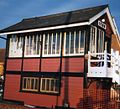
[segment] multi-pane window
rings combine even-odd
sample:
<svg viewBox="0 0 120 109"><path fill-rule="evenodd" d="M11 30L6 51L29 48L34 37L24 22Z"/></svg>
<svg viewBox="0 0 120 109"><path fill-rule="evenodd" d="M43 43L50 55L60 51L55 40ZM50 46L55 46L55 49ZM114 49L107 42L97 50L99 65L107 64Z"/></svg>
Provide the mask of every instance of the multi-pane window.
<svg viewBox="0 0 120 109"><path fill-rule="evenodd" d="M22 82L22 90L27 91L38 91L39 87L38 89L39 85L39 78L35 77L23 77Z"/></svg>
<svg viewBox="0 0 120 109"><path fill-rule="evenodd" d="M59 93L59 79L53 78L41 78L41 83L40 90L41 92L50 93Z"/></svg>
<svg viewBox="0 0 120 109"><path fill-rule="evenodd" d="M15 35L13 35L10 37L10 41L9 45L10 43L9 48L9 57L22 57L23 47L23 37Z"/></svg>
<svg viewBox="0 0 120 109"><path fill-rule="evenodd" d="M91 27L90 36L90 52L92 53L96 53L96 48L97 50L96 46L97 36L97 28L94 26Z"/></svg>
<svg viewBox="0 0 120 109"><path fill-rule="evenodd" d="M25 36L25 55L24 53L25 57L34 57L32 56L36 57L39 57L40 56L41 46L41 35L27 35L29 36Z"/></svg>
<svg viewBox="0 0 120 109"><path fill-rule="evenodd" d="M52 33L44 34L43 37L43 56L60 56L61 46L61 39L62 33L58 32L56 33Z"/></svg>
<svg viewBox="0 0 120 109"><path fill-rule="evenodd" d="M94 26L91 26L90 39L90 52L93 53L97 53L95 52L102 53L104 52L104 31L100 29L96 29L98 28ZM98 31L97 32L97 30L98 30Z"/></svg>
<svg viewBox="0 0 120 109"><path fill-rule="evenodd" d="M82 54L83 56L84 52L84 47L85 39L86 31L84 30L80 30L82 31L77 31L65 32L64 34L65 38L64 43L64 55L78 55Z"/></svg>
<svg viewBox="0 0 120 109"><path fill-rule="evenodd" d="M103 53L104 51L104 31L100 29L98 29L98 53Z"/></svg>

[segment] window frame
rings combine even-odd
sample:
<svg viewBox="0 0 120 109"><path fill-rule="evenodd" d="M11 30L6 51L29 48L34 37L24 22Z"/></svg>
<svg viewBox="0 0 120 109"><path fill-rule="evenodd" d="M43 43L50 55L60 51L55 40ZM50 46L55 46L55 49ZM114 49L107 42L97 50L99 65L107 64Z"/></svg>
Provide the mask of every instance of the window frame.
<svg viewBox="0 0 120 109"><path fill-rule="evenodd" d="M12 37L9 38L9 52L8 57L13 58L18 57L22 57L23 51L23 47L24 49L23 45L24 41L24 37L23 36L19 36L19 35L14 34L10 36ZM21 49L18 51L18 50L17 46L21 43ZM15 52L16 49L16 53L12 53L14 54L12 54L11 50L15 50L13 51ZM15 45L15 40L17 40L16 44ZM18 37L19 39L20 37L19 41L20 40L18 43ZM21 52L21 54L19 53L17 53L17 52ZM12 39L12 38L16 38L16 39ZM11 41L13 40L13 42ZM17 55L16 56L16 54L17 54Z"/></svg>
<svg viewBox="0 0 120 109"><path fill-rule="evenodd" d="M105 32L101 29L98 28L98 53L103 53L104 51L104 42ZM100 42L102 41L102 48L101 45L100 46L101 43ZM101 37L101 35L102 35L102 36ZM101 41L101 39L102 39L102 40Z"/></svg>
<svg viewBox="0 0 120 109"><path fill-rule="evenodd" d="M77 31L75 30L76 31L72 31L74 34L74 49L73 47L74 51L73 53L70 53L70 51L71 46L69 46L69 52L67 55L66 52L66 42L67 32L64 32L64 47L62 48L64 48L63 52L63 56L83 56L84 55L85 47L85 40L86 34L86 30L78 30L79 40L82 40L81 39L81 32L83 31L84 36L84 40L83 44L84 42L83 53L80 53L80 49L81 49L80 46L81 46L81 42L79 41L78 48L79 46L78 50L79 54L78 52L77 54L75 49L77 49L75 47L76 43L76 39L75 41L76 37L77 33L76 35ZM71 31L69 31L70 38L69 41L69 45L71 45L71 42L70 44L71 40L70 41L71 38Z"/></svg>
<svg viewBox="0 0 120 109"><path fill-rule="evenodd" d="M22 91L26 91L37 92L39 91L39 77L22 77ZM32 78L34 81L34 89L32 89L32 84ZM24 81L26 78L26 88L24 88ZM35 89L36 82L38 82L37 85L37 89ZM28 89L28 85L29 83L29 87L30 87L31 87L31 88L29 88ZM30 82L28 82L28 79L30 79Z"/></svg>
<svg viewBox="0 0 120 109"><path fill-rule="evenodd" d="M40 34L35 34L31 35L27 35L25 36L25 40L24 53L24 57L40 57L41 53L41 46L42 48L41 44L42 40L42 35ZM27 39L27 37L31 37L32 36L33 37L32 42L32 48L34 44L33 45L34 41L34 37L37 37L36 42L38 42L39 46L39 54L30 54L28 55L26 54L27 50L27 41L29 40L29 44L30 43L30 39L29 39ZM28 45L29 47L31 46L29 45ZM38 39L38 40L37 41L37 39ZM37 47L37 44L36 45Z"/></svg>
<svg viewBox="0 0 120 109"><path fill-rule="evenodd" d="M90 33L90 51L91 53L95 53L97 52L97 27L92 25L91 24ZM93 35L92 28L96 29L95 30L94 36L95 35L94 39L95 45L93 45L92 46L92 44L91 40ZM95 51L93 52L93 47L94 46Z"/></svg>
<svg viewBox="0 0 120 109"><path fill-rule="evenodd" d="M41 79L40 88L40 92L45 93L59 94L59 89L60 85L58 84L59 83L59 78L58 80L58 78L53 78L49 77L51 78L47 77L42 77ZM52 89L51 84L52 79L54 82L54 86L52 87L54 87L54 91L49 90L51 89ZM45 90L42 89L43 85L43 80L45 80ZM48 91L47 88L47 80L51 81L49 83L49 89ZM58 91L55 90L56 88L56 81L57 82L58 82L57 84L59 85L57 87L58 87Z"/></svg>
<svg viewBox="0 0 120 109"><path fill-rule="evenodd" d="M43 42L42 53L42 57L60 57L61 51L61 45L62 41L61 43L62 36L62 32L57 32L53 33L54 32L50 33L46 33L46 34L44 32L43 37ZM51 44L51 48L52 46L51 51L52 53L53 49L52 50L53 46L53 39L54 35L53 35L54 33L56 38L55 49L55 53L54 54L50 54L48 53L49 51L49 46L48 48L49 43L49 38L51 33L52 34L51 38L52 36L51 41L52 39ZM60 43L59 48L59 52L57 55L57 43L58 33L59 33L60 40L59 43ZM43 53L45 52L45 37L47 36L48 37L47 42L48 43L47 48L47 54Z"/></svg>

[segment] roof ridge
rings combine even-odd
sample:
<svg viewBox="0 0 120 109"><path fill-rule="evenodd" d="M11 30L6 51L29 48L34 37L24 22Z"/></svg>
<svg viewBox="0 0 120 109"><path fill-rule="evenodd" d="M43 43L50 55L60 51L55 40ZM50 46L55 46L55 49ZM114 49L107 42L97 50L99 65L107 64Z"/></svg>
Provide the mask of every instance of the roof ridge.
<svg viewBox="0 0 120 109"><path fill-rule="evenodd" d="M55 14L52 14L40 16L36 17L28 18L23 19L22 21L26 21L35 20L42 18L46 18L55 16L59 16L64 15L68 13L68 14L71 13L72 13L84 10L84 11L88 11L88 10L97 8L102 7L107 8L105 7L109 7L109 5L107 4L103 5L100 5L91 7L78 9L64 12L60 12L59 14L59 12Z"/></svg>

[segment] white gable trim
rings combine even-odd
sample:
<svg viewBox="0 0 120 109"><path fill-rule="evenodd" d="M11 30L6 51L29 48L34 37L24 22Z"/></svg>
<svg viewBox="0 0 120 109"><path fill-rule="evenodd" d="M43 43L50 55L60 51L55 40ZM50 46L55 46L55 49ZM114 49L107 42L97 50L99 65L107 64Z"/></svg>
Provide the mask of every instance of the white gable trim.
<svg viewBox="0 0 120 109"><path fill-rule="evenodd" d="M96 15L94 17L90 18L89 23L91 24L92 23L100 17L106 13L107 15L111 26L114 34L117 35L119 35L119 33L116 25L114 20L113 19L111 15L108 7L106 8L102 11Z"/></svg>
<svg viewBox="0 0 120 109"><path fill-rule="evenodd" d="M80 22L82 23L77 23L65 25L58 26L50 27L41 28L35 29L30 29L26 30L16 31L10 32L0 33L0 35L8 35L13 34L24 33L33 32L42 31L49 30L60 29L65 28L74 27L86 25L89 25L89 22Z"/></svg>
<svg viewBox="0 0 120 109"><path fill-rule="evenodd" d="M88 22L75 23L73 24L63 25L50 27L40 28L34 29L30 29L26 30L16 31L10 32L0 33L0 36L5 35L13 34L24 33L32 32L43 31L50 30L59 29L73 27L81 26L85 25L89 25L99 18L100 17L106 13L107 15L111 26L114 34L119 36L119 33L115 22L111 15L108 7L106 8L102 11L96 15L94 17L90 18Z"/></svg>

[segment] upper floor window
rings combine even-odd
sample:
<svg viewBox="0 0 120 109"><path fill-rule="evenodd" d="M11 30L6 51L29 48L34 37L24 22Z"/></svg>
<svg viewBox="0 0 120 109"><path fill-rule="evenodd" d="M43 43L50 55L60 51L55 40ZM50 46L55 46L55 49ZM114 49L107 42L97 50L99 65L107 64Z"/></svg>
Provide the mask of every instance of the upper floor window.
<svg viewBox="0 0 120 109"><path fill-rule="evenodd" d="M43 56L60 56L61 46L61 39L62 33L58 33L60 32L56 33L52 33L44 34L43 37Z"/></svg>
<svg viewBox="0 0 120 109"><path fill-rule="evenodd" d="M15 35L13 35L10 37L10 41L9 45L10 43L9 48L9 57L22 57L23 47L23 37Z"/></svg>
<svg viewBox="0 0 120 109"><path fill-rule="evenodd" d="M104 31L100 29L99 28L97 32L97 27L93 26L91 26L90 37L90 52L93 53L97 53L95 52L102 53L104 52Z"/></svg>
<svg viewBox="0 0 120 109"><path fill-rule="evenodd" d="M96 41L97 43L97 28L95 26L91 26L90 35L90 52L92 53L96 53L97 46Z"/></svg>
<svg viewBox="0 0 120 109"><path fill-rule="evenodd" d="M72 55L83 55L84 53L84 47L85 39L86 31L84 30L80 30L82 31L78 31L66 32L64 34L65 38L64 36L65 40L64 38L64 55L66 56L69 55L67 56Z"/></svg>
<svg viewBox="0 0 120 109"><path fill-rule="evenodd" d="M104 51L104 31L100 29L98 29L98 53L103 53Z"/></svg>
<svg viewBox="0 0 120 109"><path fill-rule="evenodd" d="M40 56L41 46L41 34L40 36L38 35L28 35L30 36L25 36L25 51L24 56L27 57L34 57L32 56L36 57L39 57Z"/></svg>

